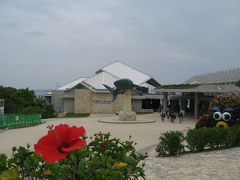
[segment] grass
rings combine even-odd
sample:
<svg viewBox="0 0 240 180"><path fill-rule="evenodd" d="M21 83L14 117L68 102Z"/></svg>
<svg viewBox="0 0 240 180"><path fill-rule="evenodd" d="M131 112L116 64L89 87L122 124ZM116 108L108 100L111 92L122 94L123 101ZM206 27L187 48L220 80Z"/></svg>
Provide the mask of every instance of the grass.
<svg viewBox="0 0 240 180"><path fill-rule="evenodd" d="M81 118L90 116L90 114L88 113L74 114L76 113L68 113L64 116L62 117L65 118Z"/></svg>

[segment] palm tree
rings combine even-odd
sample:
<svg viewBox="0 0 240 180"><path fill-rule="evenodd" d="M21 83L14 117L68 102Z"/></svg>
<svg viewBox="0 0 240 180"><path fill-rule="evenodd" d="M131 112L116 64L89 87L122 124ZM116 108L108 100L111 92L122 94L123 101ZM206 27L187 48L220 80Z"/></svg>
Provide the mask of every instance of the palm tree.
<svg viewBox="0 0 240 180"><path fill-rule="evenodd" d="M45 99L44 95L40 96L40 95L36 97L35 100L36 105L42 108L45 104L46 106Z"/></svg>

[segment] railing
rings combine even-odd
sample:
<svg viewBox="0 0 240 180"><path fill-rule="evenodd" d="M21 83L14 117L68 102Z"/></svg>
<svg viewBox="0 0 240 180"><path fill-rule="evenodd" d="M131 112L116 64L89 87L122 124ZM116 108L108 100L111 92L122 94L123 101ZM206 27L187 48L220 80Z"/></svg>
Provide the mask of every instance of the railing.
<svg viewBox="0 0 240 180"><path fill-rule="evenodd" d="M25 114L6 114L4 115L0 115L0 128L15 127L19 127L35 125L41 123L41 115L39 114L23 115Z"/></svg>

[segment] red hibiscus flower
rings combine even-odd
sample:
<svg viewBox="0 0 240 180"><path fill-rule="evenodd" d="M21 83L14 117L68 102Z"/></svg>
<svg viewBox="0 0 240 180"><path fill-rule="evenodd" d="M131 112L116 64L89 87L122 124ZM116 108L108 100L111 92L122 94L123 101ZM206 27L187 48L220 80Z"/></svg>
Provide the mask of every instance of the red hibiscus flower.
<svg viewBox="0 0 240 180"><path fill-rule="evenodd" d="M83 127L79 127L79 128L75 126L71 127L65 124L60 124L53 129L53 127L49 127L49 129L48 134L40 139L37 144L34 145L35 153L41 155L43 159L44 160L50 163L53 163L59 160L64 158L68 155L70 151L75 150L82 146L86 145L86 141L79 138L85 135L85 130Z"/></svg>

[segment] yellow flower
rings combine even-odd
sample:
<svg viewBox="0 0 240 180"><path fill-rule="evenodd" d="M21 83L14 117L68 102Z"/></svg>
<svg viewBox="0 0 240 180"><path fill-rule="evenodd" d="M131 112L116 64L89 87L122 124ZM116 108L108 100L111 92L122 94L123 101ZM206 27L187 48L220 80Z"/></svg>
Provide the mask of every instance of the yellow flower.
<svg viewBox="0 0 240 180"><path fill-rule="evenodd" d="M51 175L53 173L49 170L45 170L43 173L46 175Z"/></svg>
<svg viewBox="0 0 240 180"><path fill-rule="evenodd" d="M127 163L119 162L117 163L115 163L112 167L113 169L117 169L122 168L128 165Z"/></svg>
<svg viewBox="0 0 240 180"><path fill-rule="evenodd" d="M64 168L68 167L64 164L63 164L59 167Z"/></svg>

